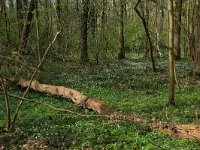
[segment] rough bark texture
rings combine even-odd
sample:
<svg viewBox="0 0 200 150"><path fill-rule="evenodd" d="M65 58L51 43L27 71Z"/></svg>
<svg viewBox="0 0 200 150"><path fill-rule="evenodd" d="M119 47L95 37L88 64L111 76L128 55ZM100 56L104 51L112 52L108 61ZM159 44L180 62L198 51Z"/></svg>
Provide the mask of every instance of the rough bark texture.
<svg viewBox="0 0 200 150"><path fill-rule="evenodd" d="M170 123L166 122L162 122L148 123L148 121L144 119L141 119L132 114L128 115L123 114L115 110L111 107L102 101L95 98L89 97L73 89L67 88L63 86L56 86L52 85L42 84L37 81L32 81L30 87L31 88L37 91L48 93L52 95L62 96L68 98L72 101L78 106L93 110L100 114L102 114L110 117L115 119L126 120L130 121L136 124L143 124L150 128L151 129L153 129L168 133L170 135L177 136L181 138L188 139L194 139L200 142L200 125L180 124ZM9 80L23 87L28 87L30 80L12 78Z"/></svg>

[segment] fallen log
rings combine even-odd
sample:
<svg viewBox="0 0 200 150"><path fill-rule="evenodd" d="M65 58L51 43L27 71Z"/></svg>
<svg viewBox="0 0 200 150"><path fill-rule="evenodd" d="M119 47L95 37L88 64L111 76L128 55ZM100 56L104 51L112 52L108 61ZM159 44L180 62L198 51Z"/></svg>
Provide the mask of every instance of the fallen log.
<svg viewBox="0 0 200 150"><path fill-rule="evenodd" d="M171 135L186 139L192 139L196 140L200 143L200 125L186 124L180 124L164 122L160 121L152 123L150 123L146 120L138 117L134 115L126 115L115 110L111 107L102 101L98 99L87 96L73 89L67 88L63 86L57 86L45 84L42 84L35 80L31 82L31 85L29 80L14 78L10 78L10 82L11 81L25 88L29 86L30 83L30 88L35 90L38 91L48 93L52 95L55 95L65 97L70 99L75 105L96 111L97 113L108 116L111 118L122 120L127 120L132 122L136 124L144 124L151 129L154 129L160 131L165 132Z"/></svg>

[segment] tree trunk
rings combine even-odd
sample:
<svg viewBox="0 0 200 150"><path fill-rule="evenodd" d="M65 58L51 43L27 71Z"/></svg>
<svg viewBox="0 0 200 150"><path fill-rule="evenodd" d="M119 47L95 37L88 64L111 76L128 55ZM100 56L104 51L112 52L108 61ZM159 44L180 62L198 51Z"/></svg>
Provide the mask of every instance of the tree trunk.
<svg viewBox="0 0 200 150"><path fill-rule="evenodd" d="M101 26L100 37L100 41L101 45L100 49L103 50L102 53L103 54L105 55L103 56L106 56L107 48L107 44L108 42L106 34L107 17L106 11L107 9L107 0L103 0L102 2L102 6L101 21Z"/></svg>
<svg viewBox="0 0 200 150"><path fill-rule="evenodd" d="M119 5L120 9L120 15L119 30L119 41L120 43L119 48L118 57L119 61L121 59L125 59L125 54L124 39L124 4L125 6L124 0L120 0L120 7Z"/></svg>
<svg viewBox="0 0 200 150"><path fill-rule="evenodd" d="M10 38L10 21L9 21L6 9L7 9L6 5L6 1L4 0L2 0L1 4L2 2L1 6L2 4L2 12L4 16L5 21L5 25L6 39L7 40L5 45L6 45L9 50L10 48L10 41L11 43Z"/></svg>
<svg viewBox="0 0 200 150"><path fill-rule="evenodd" d="M27 17L26 22L23 27L22 33L21 34L21 38L19 47L19 51L22 51L25 47L27 42L28 36L30 32L31 28L31 22L33 18L33 12L35 8L35 0L31 0L29 5L29 9Z"/></svg>
<svg viewBox="0 0 200 150"><path fill-rule="evenodd" d="M155 44L154 44L156 47L156 49L158 57L162 56L161 55L160 48L160 34L158 30L160 29L158 29L160 24L159 25L160 19L159 9L157 5L156 6L156 12L155 17L156 15L154 26L155 24Z"/></svg>
<svg viewBox="0 0 200 150"><path fill-rule="evenodd" d="M0 3L0 13L3 14L3 0L1 0Z"/></svg>
<svg viewBox="0 0 200 150"><path fill-rule="evenodd" d="M61 4L60 0L56 0L56 5L57 19L58 19L57 23L58 21L57 26L57 30L60 31L62 30L61 15ZM58 35L58 42L61 49L63 49L62 42L62 31L61 34Z"/></svg>
<svg viewBox="0 0 200 150"><path fill-rule="evenodd" d="M90 11L89 16L89 27L93 38L95 38L96 34L97 22L97 16L96 7L94 2L91 2L90 5L90 9L89 13Z"/></svg>
<svg viewBox="0 0 200 150"><path fill-rule="evenodd" d="M19 38L23 28L23 22L22 24L23 20L22 9L22 1L20 0L16 0L16 4L17 18L18 24Z"/></svg>
<svg viewBox="0 0 200 150"><path fill-rule="evenodd" d="M190 41L189 43L190 39L190 19L191 21L190 17L191 18L190 14L191 6L191 1L189 0L187 2L186 18L186 28L187 36L184 37L184 56L187 57L189 56L190 48Z"/></svg>
<svg viewBox="0 0 200 150"><path fill-rule="evenodd" d="M37 45L37 56L39 64L41 60L40 43L39 32L40 32L39 27L40 26L39 17L38 2L39 1L35 1L35 7L36 11L35 20L36 33Z"/></svg>
<svg viewBox="0 0 200 150"><path fill-rule="evenodd" d="M196 8L194 1L190 1L190 0L188 2L187 17L187 30L189 38L187 45L188 45L187 50L188 55L190 56L192 60L194 60L195 54L195 47L196 49L195 42L195 25L196 27L195 18L196 17L195 14L196 16L195 10L196 12L195 8L196 10L195 6Z"/></svg>
<svg viewBox="0 0 200 150"><path fill-rule="evenodd" d="M148 40L150 47L150 54L151 58L152 66L153 71L156 72L155 61L154 62L153 50L153 46L150 34L148 28L147 23L144 17L142 16L137 8L141 1L142 0L138 0L137 4L135 5L134 10L135 10L137 14L140 18L141 19L145 30L146 36Z"/></svg>
<svg viewBox="0 0 200 150"><path fill-rule="evenodd" d="M181 25L181 20L182 4L182 0L175 0L175 20L174 24L175 22L174 27L174 51L175 59L178 60L181 58L181 48L180 44L181 36L181 28L180 23Z"/></svg>
<svg viewBox="0 0 200 150"><path fill-rule="evenodd" d="M140 4L143 6L140 7L143 8L142 13L141 14L144 19L146 23L145 27L146 25L147 29L149 25L149 10L147 2L148 3L146 0L143 5L142 4L142 3ZM148 56L149 50L150 49L149 45L149 41L147 35L145 38L145 50L146 48L144 56L146 56L144 57Z"/></svg>
<svg viewBox="0 0 200 150"><path fill-rule="evenodd" d="M88 24L88 10L89 0L82 0L82 6L83 10L82 8L81 21L81 36L80 43L81 57L80 55L81 62L89 62L88 51L88 47L87 40L88 36L87 35L88 27L87 22Z"/></svg>
<svg viewBox="0 0 200 150"><path fill-rule="evenodd" d="M10 131L11 127L11 112L10 109L11 111L10 107L10 103L8 97L8 85L7 80L5 80L1 77L0 77L2 85L2 88L4 92L5 101L6 115L6 131Z"/></svg>
<svg viewBox="0 0 200 150"><path fill-rule="evenodd" d="M174 64L174 23L173 6L173 0L168 0L168 5L169 21L169 95L168 104L170 105L174 105L175 101L174 103L174 87L175 81Z"/></svg>
<svg viewBox="0 0 200 150"><path fill-rule="evenodd" d="M196 43L196 52L194 64L195 64L194 67L194 71L195 75L196 75L200 76L200 0L198 0L197 11L197 18L196 16L197 20L197 28Z"/></svg>
<svg viewBox="0 0 200 150"><path fill-rule="evenodd" d="M106 0L103 0L102 3L102 8L101 21L101 27L103 31L104 34L106 20L106 11L105 13L106 9L105 11L106 7ZM104 37L103 36L103 38L104 38Z"/></svg>

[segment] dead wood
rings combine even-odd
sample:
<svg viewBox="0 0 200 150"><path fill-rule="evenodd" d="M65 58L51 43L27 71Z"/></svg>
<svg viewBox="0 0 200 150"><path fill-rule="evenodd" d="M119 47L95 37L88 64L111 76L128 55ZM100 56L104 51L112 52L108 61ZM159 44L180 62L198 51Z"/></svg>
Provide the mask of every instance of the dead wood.
<svg viewBox="0 0 200 150"><path fill-rule="evenodd" d="M11 78L10 81L14 82L17 84L23 86L21 87L26 87L30 85L30 88L35 90L38 91L51 94L51 95L55 95L65 97L69 99L77 105L77 106L82 107L93 110L102 115L105 115L110 117L111 118L122 120L127 120L132 122L136 124L144 124L150 128L153 129L160 131L165 132L170 135L176 136L185 139L192 139L196 140L200 143L200 125L186 124L179 124L164 122L158 121L160 122L149 123L147 120L138 118L134 115L126 115L119 112L115 110L111 107L102 101L98 99L90 97L87 96L73 89L67 88L63 86L57 86L45 84L42 84L35 80L31 82L31 85L29 80L13 78Z"/></svg>
<svg viewBox="0 0 200 150"><path fill-rule="evenodd" d="M32 100L22 97L12 94L8 94L8 96L16 98L19 100L21 100L31 102L45 106L56 111L69 113L83 117L105 117L109 118L109 116L103 115L90 115L78 113L70 110L69 109L61 108L56 107L47 103L42 102L34 100ZM5 93L0 91L0 95L1 94L5 95Z"/></svg>
<svg viewBox="0 0 200 150"><path fill-rule="evenodd" d="M82 107L93 110L100 114L108 116L112 118L118 119L122 119L127 118L125 119L131 120L136 123L140 123L144 122L143 120L133 115L127 116L129 115L124 115L121 113L117 111L116 111L111 107L102 101L98 99L91 97L85 95L73 89L67 88L63 86L57 86L45 84L42 84L35 80L31 82L31 85L29 80L14 78L10 78L9 80L25 88L29 86L30 84L30 88L35 90L38 91L51 94L52 95L60 96L65 97L69 99L74 103L76 104L76 106Z"/></svg>

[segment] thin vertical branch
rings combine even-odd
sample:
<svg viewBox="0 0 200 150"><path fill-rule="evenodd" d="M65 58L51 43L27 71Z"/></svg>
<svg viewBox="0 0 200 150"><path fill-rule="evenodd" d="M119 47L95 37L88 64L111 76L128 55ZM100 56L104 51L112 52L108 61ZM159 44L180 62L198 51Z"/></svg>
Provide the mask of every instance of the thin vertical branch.
<svg viewBox="0 0 200 150"><path fill-rule="evenodd" d="M152 43L150 34L148 29L146 20L145 19L140 13L138 9L139 8L137 8L141 1L142 0L138 0L138 1L135 6L134 9L139 17L142 21L145 31L147 37L149 42L150 48L151 52L150 50L151 54L150 52L151 55L149 56L151 56L152 66L153 71L156 72L155 61L154 62L153 49L153 44Z"/></svg>
<svg viewBox="0 0 200 150"><path fill-rule="evenodd" d="M10 131L11 127L11 119L10 106L8 97L7 86L7 80L3 80L5 79L2 77L0 77L2 85L2 87L4 94L5 103L6 105L5 104L6 110L6 131Z"/></svg>
<svg viewBox="0 0 200 150"><path fill-rule="evenodd" d="M55 41L57 37L60 33L60 32L61 31L57 32L53 40L52 41L49 45L42 58L40 62L35 70L32 75L29 83L25 91L22 96L24 98L28 92L30 88L30 86L38 70L42 64L47 54ZM12 123L11 129L13 129L18 116L19 111L24 101L22 100L21 100L16 110Z"/></svg>

